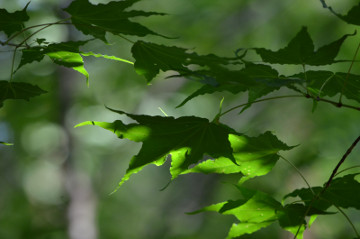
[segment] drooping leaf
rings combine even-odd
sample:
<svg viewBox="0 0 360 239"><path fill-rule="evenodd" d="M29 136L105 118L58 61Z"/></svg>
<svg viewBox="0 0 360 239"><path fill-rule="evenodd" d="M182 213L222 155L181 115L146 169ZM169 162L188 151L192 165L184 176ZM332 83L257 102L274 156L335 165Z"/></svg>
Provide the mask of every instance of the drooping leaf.
<svg viewBox="0 0 360 239"><path fill-rule="evenodd" d="M83 74L88 78L88 74L85 70L83 60L80 54L79 47L87 43L89 41L76 41L78 42L68 41L70 42L55 43L43 46L38 46L27 48L22 50L22 55L20 63L18 69L27 64L36 61L41 61L45 56L49 56L56 64L71 68L78 71Z"/></svg>
<svg viewBox="0 0 360 239"><path fill-rule="evenodd" d="M229 138L233 152L234 157L238 165L236 165L228 159L223 157L217 158L215 160L209 159L183 172L183 174L188 173L213 173L224 174L241 173L243 176L240 182L243 182L251 178L264 175L271 171L279 158L278 152L281 150L289 150L293 148L286 145L270 132L268 132L256 137L251 137L243 135L230 135Z"/></svg>
<svg viewBox="0 0 360 239"><path fill-rule="evenodd" d="M126 173L119 185L123 184L134 173L138 172L145 166L149 164L162 165L170 154L172 161L170 171L173 179L183 172L188 169L190 165L198 163L206 155L215 158L223 157L235 162L231 146L229 140L230 135L239 135L233 129L221 124L215 124L204 118L189 116L179 118L155 116L139 115L129 114L122 111L111 110L127 116L136 121L138 123L126 124L119 120L112 123L88 121L80 124L77 126L90 125L96 125L113 132L120 138L125 138L137 142L143 142L142 147L137 155L132 158Z"/></svg>
<svg viewBox="0 0 360 239"><path fill-rule="evenodd" d="M309 188L305 188L296 190L289 194L285 196L285 198L298 196L304 201L307 206L312 202L311 206L318 209L323 210L327 209L333 205L344 208L353 208L360 209L360 194L355 192L359 192L360 188L360 184L355 178L358 174L350 174L342 177L335 178L325 192L321 195L319 199L315 201L313 201L314 196ZM322 189L322 187L313 187L312 189L317 195Z"/></svg>
<svg viewBox="0 0 360 239"><path fill-rule="evenodd" d="M335 41L327 45L321 47L315 51L313 42L308 32L306 27L303 27L299 33L292 39L286 47L277 51L274 51L263 48L255 48L256 53L260 55L263 61L274 64L289 64L310 65L317 66L331 64L337 62L335 59L339 51L341 46L347 37L356 34L347 34Z"/></svg>
<svg viewBox="0 0 360 239"><path fill-rule="evenodd" d="M214 211L226 215L234 215L239 221L231 226L229 233L227 238L236 238L245 234L250 234L274 223L279 221L279 225L284 229L289 231L295 235L298 229L301 225L301 229L298 234L298 239L302 239L306 224L304 217L307 207L302 204L291 204L283 206L276 200L267 194L260 191L251 190L242 187L238 187L242 195L242 199L236 200L230 200L205 207L189 214L193 214L208 211ZM312 209L308 211L308 216L328 213L318 209Z"/></svg>
<svg viewBox="0 0 360 239"><path fill-rule="evenodd" d="M289 86L296 83L300 83L302 80L294 78L281 76L276 70L267 65L247 63L243 69L236 71L232 71L222 68L218 68L212 72L208 72L217 84L206 84L186 98L178 107L182 106L190 100L200 95L226 91L235 94L248 91L249 97L248 102L250 103L261 97L266 95L285 86Z"/></svg>
<svg viewBox="0 0 360 239"><path fill-rule="evenodd" d="M126 11L126 9L132 6L132 5L141 0L132 0L114 1L104 4L93 5L87 0L75 0L64 10L71 15L72 24L80 31L86 35L91 35L106 42L105 34L108 32L117 35L121 34L128 35L144 36L150 34L155 35L159 35L140 24L129 20L129 18L143 16L145 17L153 15L165 15L161 13L138 11L134 10Z"/></svg>
<svg viewBox="0 0 360 239"><path fill-rule="evenodd" d="M347 98L360 102L360 75L351 74L339 72L335 73L328 71L308 71L305 73L300 73L289 77L297 78L307 82L306 85L307 89L315 96L324 97L322 96L327 96L331 97L341 93Z"/></svg>
<svg viewBox="0 0 360 239"><path fill-rule="evenodd" d="M26 10L30 2L24 7L24 9L20 11L16 11L12 13L10 13L5 9L0 9L0 31L4 31L7 35L9 37L14 33L20 31L24 28L24 22L25 22L29 20L29 16L27 14Z"/></svg>
<svg viewBox="0 0 360 239"><path fill-rule="evenodd" d="M180 73L186 73L190 71L186 66L192 65L205 66L210 67L217 66L223 64L235 63L236 58L230 58L220 57L213 54L205 55L199 55L194 52L190 52L186 49L172 46L168 46L152 43L141 41L137 41L133 46L131 50L134 58L136 59L134 66L136 71L139 75L143 75L147 80L149 82L161 71L165 72L171 70L176 71Z"/></svg>
<svg viewBox="0 0 360 239"><path fill-rule="evenodd" d="M97 53L89 52L81 52L81 55L86 56L93 56L98 58L102 58L106 59L113 60L121 62L125 62L126 63L131 64L133 65L134 63L125 59L120 58L118 57L105 55Z"/></svg>
<svg viewBox="0 0 360 239"><path fill-rule="evenodd" d="M47 92L43 90L37 86L22 82L18 82L0 81L0 107L1 107L4 101L10 99L21 99L28 100L32 97L34 97L45 93Z"/></svg>

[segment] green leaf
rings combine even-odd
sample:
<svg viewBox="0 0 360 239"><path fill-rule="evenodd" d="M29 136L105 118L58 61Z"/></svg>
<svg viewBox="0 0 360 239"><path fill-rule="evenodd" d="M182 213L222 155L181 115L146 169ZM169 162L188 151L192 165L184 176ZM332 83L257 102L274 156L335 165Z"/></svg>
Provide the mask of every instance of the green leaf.
<svg viewBox="0 0 360 239"><path fill-rule="evenodd" d="M298 234L298 239L302 239L306 223L304 217L307 207L302 204L291 204L283 206L276 200L269 195L260 191L252 190L241 187L238 188L242 195L242 199L236 200L230 200L205 207L189 214L194 214L209 211L214 211L226 215L233 215L240 221L232 225L227 238L235 238L246 234L250 234L263 228L268 226L277 221L282 228L289 231L295 235L301 225L301 229ZM316 209L312 209L308 211L308 216L324 214L329 214L322 210Z"/></svg>
<svg viewBox="0 0 360 239"><path fill-rule="evenodd" d="M205 55L201 56L193 52L188 52L187 49L171 46L158 45L158 44L141 41L137 41L133 46L131 51L136 61L134 65L136 71L139 75L143 75L147 80L149 82L161 71L165 72L171 70L179 72L180 74L187 73L190 71L186 66L193 65L211 67L217 66L222 64L226 64L235 63L236 58L229 58L219 57L213 54Z"/></svg>
<svg viewBox="0 0 360 239"><path fill-rule="evenodd" d="M267 65L248 63L246 63L243 69L236 71L231 71L224 68L218 68L212 72L207 72L210 76L205 77L212 77L217 84L206 84L186 98L182 103L176 107L180 107L192 99L200 95L226 91L235 94L242 92L248 91L249 96L248 101L250 103L261 97L266 95L285 86L289 86L295 83L300 83L301 80L295 78L280 76L276 70Z"/></svg>
<svg viewBox="0 0 360 239"><path fill-rule="evenodd" d="M335 41L327 45L321 47L315 51L313 42L308 32L306 27L303 27L299 33L292 39L286 47L277 51L274 51L262 48L255 48L256 53L260 55L263 61L274 64L289 64L312 65L316 66L323 65L332 64L336 62L334 59L337 55L339 51L342 44L348 36L356 35L354 34L347 34Z"/></svg>
<svg viewBox="0 0 360 239"><path fill-rule="evenodd" d="M215 160L209 159L183 172L183 174L190 173L214 173L225 174L240 173L244 175L241 179L241 183L251 178L264 175L271 171L279 158L278 152L281 150L289 150L293 148L286 145L270 132L268 132L256 137L251 137L243 135L236 135L230 134L229 139L233 152L234 157L238 165L236 165L228 159L224 157L216 158Z"/></svg>
<svg viewBox="0 0 360 239"><path fill-rule="evenodd" d="M28 100L32 97L34 97L45 93L47 92L43 90L37 86L22 82L18 82L0 81L0 108L5 100L12 99L21 99Z"/></svg>
<svg viewBox="0 0 360 239"><path fill-rule="evenodd" d="M350 9L348 13L346 15L342 15L338 13L337 13L330 7L328 7L325 3L324 6L326 8L327 8L333 13L341 19L350 24L359 25L360 25L360 17L359 19L360 13L360 2L359 4Z"/></svg>
<svg viewBox="0 0 360 239"><path fill-rule="evenodd" d="M232 153L232 149L229 140L229 136L233 134L237 135L238 133L224 125L213 123L206 119L192 116L181 117L179 118L155 116L139 115L129 114L122 111L111 110L125 115L139 123L125 124L119 120L112 123L87 121L76 126L91 125L97 125L114 133L120 138L125 138L137 142L144 142L138 154L131 159L129 166L125 175L119 184L119 186L129 179L130 175L139 171L145 166L149 164L162 165L165 161L168 155L171 155L172 164L171 162L170 172L173 180L183 172L188 169L190 165L198 163L206 155L215 158L223 157L236 162Z"/></svg>
<svg viewBox="0 0 360 239"><path fill-rule="evenodd" d="M70 5L70 6L64 10L71 15L72 24L80 31L86 35L91 35L106 42L105 34L108 32L117 35L121 34L128 35L144 36L149 34L161 36L138 23L130 21L129 18L141 16L147 17L153 15L165 15L161 13L138 11L134 10L124 11L140 0L125 0L116 2L114 1L104 4L93 5L87 0L75 0Z"/></svg>
<svg viewBox="0 0 360 239"><path fill-rule="evenodd" d="M50 44L45 46L37 46L25 49L22 50L22 55L20 63L17 70L23 66L29 63L36 61L40 61L46 56L50 57L51 60L56 64L70 68L74 69L84 75L88 82L89 75L84 67L84 63L79 50L79 47L87 43L89 41L78 41L74 42L70 40L69 42L57 43Z"/></svg>
<svg viewBox="0 0 360 239"><path fill-rule="evenodd" d="M125 59L120 58L118 57L105 55L97 53L89 52L81 52L81 55L86 56L93 56L99 58L103 58L116 61L123 62L130 64L132 64L133 66L134 63Z"/></svg>
<svg viewBox="0 0 360 239"><path fill-rule="evenodd" d="M335 73L328 71L308 71L305 73L300 73L289 77L297 78L307 82L306 86L309 91L315 96L324 97L322 96L327 96L331 97L337 94L342 93L346 98L354 100L360 102L360 75L351 74L339 72Z"/></svg>
<svg viewBox="0 0 360 239"><path fill-rule="evenodd" d="M206 207L195 212L192 214L196 213L208 211L215 211L222 214L227 215L232 215L236 217L240 222L233 224L230 230L227 238L233 238L238 237L245 234L250 234L264 227L266 227L277 221L277 211L282 209L282 205L274 199L268 195L259 191L250 190L242 188L242 191L244 191L249 195L243 195L244 199L237 200L235 201L231 200Z"/></svg>
<svg viewBox="0 0 360 239"><path fill-rule="evenodd" d="M24 22L25 22L29 20L29 16L27 14L26 10L30 2L23 8L25 9L11 13L10 13L5 9L0 9L0 31L4 31L9 38L13 33L20 31L24 28Z"/></svg>
<svg viewBox="0 0 360 239"><path fill-rule="evenodd" d="M318 200L311 203L312 207L322 210L326 210L333 205L344 208L353 208L360 209L360 194L355 192L359 192L360 188L360 184L355 178L358 174L351 174L341 177L335 178L325 192L321 196ZM298 189L287 195L283 198L294 197L299 196L305 203L308 206L314 197L310 189L306 188ZM322 187L312 187L312 189L317 195L322 189Z"/></svg>
<svg viewBox="0 0 360 239"><path fill-rule="evenodd" d="M8 143L6 142L0 141L0 144L8 146L12 146L13 144L12 143Z"/></svg>

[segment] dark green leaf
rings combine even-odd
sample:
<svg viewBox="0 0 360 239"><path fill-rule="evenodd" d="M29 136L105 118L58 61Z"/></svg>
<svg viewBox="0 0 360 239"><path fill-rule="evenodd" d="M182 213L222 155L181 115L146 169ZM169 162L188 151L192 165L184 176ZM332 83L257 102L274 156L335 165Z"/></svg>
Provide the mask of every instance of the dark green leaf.
<svg viewBox="0 0 360 239"><path fill-rule="evenodd" d="M303 27L299 33L292 39L286 47L277 51L274 51L262 48L255 48L255 50L261 57L263 61L274 64L289 64L312 65L316 66L330 64L338 62L334 60L337 55L342 44L348 36L352 36L348 33L339 39L329 44L319 48L317 51L314 51L314 45L312 40L308 32L306 27Z"/></svg>
<svg viewBox="0 0 360 239"><path fill-rule="evenodd" d="M7 35L9 37L14 33L22 30L24 26L24 22L25 22L29 20L29 16L27 14L26 10L30 2L23 8L25 9L11 13L10 13L5 9L0 9L0 31L4 31Z"/></svg>
<svg viewBox="0 0 360 239"><path fill-rule="evenodd" d="M158 45L158 44L139 41L133 45L131 52L136 60L134 66L136 71L139 75L143 75L147 80L149 82L158 74L160 70L164 72L171 70L179 72L180 74L189 72L190 71L186 66L193 65L212 67L224 64L234 63L237 58L229 58L219 57L213 54L205 55L201 56L193 52L189 53L187 49L171 46Z"/></svg>
<svg viewBox="0 0 360 239"><path fill-rule="evenodd" d="M91 35L106 42L105 33L109 32L116 35L120 34L142 36L149 35L147 34L160 35L137 23L130 21L129 18L141 16L164 15L160 13L152 12L137 11L133 10L129 11L124 11L140 0L125 0L116 2L114 1L104 4L93 5L87 0L75 0L70 5L70 6L64 10L71 15L71 20L73 24L78 30L87 35Z"/></svg>
<svg viewBox="0 0 360 239"><path fill-rule="evenodd" d="M278 72L269 66L258 64L247 63L243 69L236 71L232 71L222 68L217 68L216 71L208 72L217 84L206 84L186 98L178 107L182 106L190 100L200 95L226 91L236 94L247 91L249 92L249 104L257 99L270 93L275 90L277 90L284 86L289 86L295 83L299 83L303 80L289 78L281 76L279 76Z"/></svg>
<svg viewBox="0 0 360 239"><path fill-rule="evenodd" d="M34 97L45 93L47 92L41 89L37 86L22 82L18 82L0 81L0 104L2 105L3 102L8 99L21 99L28 100L32 97Z"/></svg>
<svg viewBox="0 0 360 239"><path fill-rule="evenodd" d="M254 177L264 175L271 171L274 165L275 165L279 158L278 152L281 150L289 150L293 148L286 145L270 132L267 132L257 137L251 137L243 135L230 135L229 138L235 159L238 165L236 165L228 159L223 157L217 158L215 160L209 159L182 173L218 173L223 174L240 173L245 176L241 178L241 182Z"/></svg>
<svg viewBox="0 0 360 239"><path fill-rule="evenodd" d="M358 174L351 174L338 178L334 179L327 190L321 196L318 200L311 203L312 207L322 210L326 210L333 205L344 208L353 208L360 209L360 194L355 192L360 192L360 184L355 178ZM285 198L298 196L304 201L306 205L310 204L314 197L310 189L304 189L306 188L296 190L289 194L285 196ZM317 195L322 189L322 187L313 187L312 189Z"/></svg>
<svg viewBox="0 0 360 239"><path fill-rule="evenodd" d="M351 74L338 72L339 73L335 73L328 71L308 71L305 73L300 73L289 77L296 78L300 78L304 83L306 78L307 82L306 85L309 91L315 96L327 96L331 97L337 94L342 93L346 98L354 100L360 102L360 75Z"/></svg>
<svg viewBox="0 0 360 239"><path fill-rule="evenodd" d="M346 15L342 15L338 13L337 13L330 7L328 7L325 3L324 7L328 8L329 10L341 19L350 24L359 25L360 25L360 17L359 19L360 13L360 3L356 6L355 6L349 10L349 11Z"/></svg>
<svg viewBox="0 0 360 239"><path fill-rule="evenodd" d="M215 158L223 157L236 162L232 153L232 149L229 140L230 135L237 134L235 131L223 125L210 122L206 119L192 116L176 118L170 117L139 115L130 114L120 111L112 111L125 115L138 122L126 125L122 121L118 120L112 123L87 121L77 126L88 125L96 125L113 132L120 138L125 138L137 142L143 142L142 147L137 155L132 158L126 174L120 183L120 185L129 179L130 175L139 171L146 165L151 164L162 165L170 154L172 161L170 171L173 179L183 172L188 169L190 165L198 163L206 155Z"/></svg>

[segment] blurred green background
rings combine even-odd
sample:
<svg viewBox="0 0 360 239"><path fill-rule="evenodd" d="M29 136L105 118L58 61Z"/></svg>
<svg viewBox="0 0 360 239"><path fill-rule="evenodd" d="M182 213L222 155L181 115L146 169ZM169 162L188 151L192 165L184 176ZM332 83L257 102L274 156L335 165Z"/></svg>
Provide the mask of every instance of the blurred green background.
<svg viewBox="0 0 360 239"><path fill-rule="evenodd" d="M90 75L90 87L87 87L83 76L71 70L55 66L48 60L27 65L16 73L14 81L23 81L38 85L49 93L31 99L29 102L8 100L0 110L0 141L13 142L14 146L0 146L0 239L97 239L130 239L186 239L225 238L234 218L211 213L192 215L184 214L209 204L237 198L238 191L230 184L238 180L239 176L199 175L187 175L179 177L164 191L159 190L169 182L168 164L164 167L147 166L144 170L134 176L115 193L110 195L125 172L130 159L142 145L125 140L119 140L111 133L96 127L72 128L78 123L88 120L113 121L120 116L105 109L104 105L132 113L156 115L162 115L159 106L170 116L194 115L211 119L217 114L220 98L225 97L223 108L229 108L247 101L247 94L233 95L227 93L199 96L179 109L175 108L187 95L199 87L199 83L180 78L165 79L171 72L161 74L148 86L145 79L137 75L131 65L95 58L87 57L84 64ZM155 31L178 39L168 40L149 36L145 40L193 49L201 54L214 53L223 56L233 56L236 48L263 47L275 50L284 47L288 42L303 26L307 26L316 47L330 42L347 33L353 33L356 27L344 23L322 7L320 1L304 0L283 1L279 0L229 0L225 1L205 0L145 0L135 4L134 9L165 12L167 16L136 19ZM312 101L295 98L256 104L240 115L236 112L227 115L221 120L238 131L254 136L269 129L288 145L301 145L282 155L298 166L313 187L325 182L340 158L359 133L359 112L320 103L316 111L312 113ZM277 199L297 188L306 186L297 173L285 162L280 160L272 172L265 176L248 181L244 186L260 189L273 195ZM349 224L340 213L329 216L320 216L310 230L305 233L305 238L353 238L354 234ZM62 0L33 0L28 8L31 19L26 25L53 22L67 16L61 10L71 2ZM107 35L110 45L105 45L99 41L93 41L81 48L84 52L91 51L132 60L129 43L114 35ZM55 42L84 39L82 35L71 27L62 25L49 28L36 36ZM8 47L1 47L0 52L0 80L9 80L12 53ZM276 224L244 238L293 238L290 234L279 229ZM355 36L346 40L338 59L352 59L359 37ZM28 1L22 0L0 0L0 7L13 11L22 9ZM326 2L339 12L346 13L357 1L332 1ZM302 71L298 67L278 65L277 69L283 74L290 74ZM360 231L360 216L356 211L346 210L354 224ZM356 148L343 167L355 165L360 151ZM350 63L341 63L326 69L347 72ZM353 68L353 73L360 73L358 62ZM273 95L287 94L287 90L281 90ZM104 3L109 2L97 0L92 3Z"/></svg>

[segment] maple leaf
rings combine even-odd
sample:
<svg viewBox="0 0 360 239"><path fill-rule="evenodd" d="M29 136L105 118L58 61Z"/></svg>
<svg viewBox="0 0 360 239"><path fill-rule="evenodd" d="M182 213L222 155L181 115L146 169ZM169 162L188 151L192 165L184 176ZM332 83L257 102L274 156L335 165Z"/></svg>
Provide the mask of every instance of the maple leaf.
<svg viewBox="0 0 360 239"><path fill-rule="evenodd" d="M3 102L8 99L21 99L28 100L32 97L33 97L46 93L46 91L45 91L38 87L38 86L27 83L22 82L18 82L0 81L0 107L4 106L3 105Z"/></svg>
<svg viewBox="0 0 360 239"><path fill-rule="evenodd" d="M231 161L235 165L235 160L229 139L229 135L240 135L232 129L224 125L211 122L207 119L193 116L186 116L178 118L157 116L137 115L110 109L114 112L125 115L139 123L125 124L121 120L117 120L112 123L88 121L82 123L75 126L92 125L97 125L114 133L120 138L125 138L137 142L143 142L142 147L137 155L132 158L126 173L119 185L123 184L134 173L138 172L145 166L149 164L161 165L165 162L168 155L171 155L172 164L171 162L170 172L173 180L183 172L188 169L190 165L198 163L206 155L215 158L224 157Z"/></svg>
<svg viewBox="0 0 360 239"><path fill-rule="evenodd" d="M289 43L286 47L277 51L274 51L262 48L253 48L261 57L263 61L274 64L289 64L312 65L317 66L331 64L337 62L333 59L337 56L341 46L347 37L355 35L357 33L351 34L346 34L339 39L327 45L321 47L315 51L314 48L314 44L308 32L306 27L302 27L300 31Z"/></svg>

